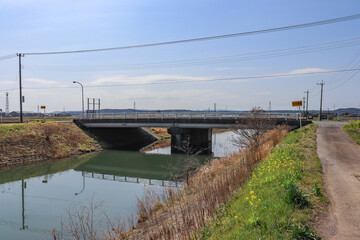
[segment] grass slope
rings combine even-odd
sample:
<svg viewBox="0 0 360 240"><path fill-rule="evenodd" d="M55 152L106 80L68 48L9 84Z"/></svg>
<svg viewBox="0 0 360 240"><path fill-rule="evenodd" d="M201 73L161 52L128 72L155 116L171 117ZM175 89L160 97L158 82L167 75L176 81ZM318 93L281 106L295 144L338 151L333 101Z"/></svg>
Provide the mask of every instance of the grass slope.
<svg viewBox="0 0 360 240"><path fill-rule="evenodd" d="M325 199L321 193L322 179L321 172L321 164L316 153L316 125L308 125L301 131L297 130L288 135L255 170L249 180L242 188L225 206L218 208L217 218L208 223L203 233L202 239L318 239L308 225L313 218L315 213L323 208L325 204Z"/></svg>
<svg viewBox="0 0 360 240"><path fill-rule="evenodd" d="M0 167L6 167L48 159L61 158L83 152L89 152L100 149L99 145L74 124L69 122L66 123L53 122L49 123L40 123L18 124L7 124L0 125Z"/></svg>
<svg viewBox="0 0 360 240"><path fill-rule="evenodd" d="M343 129L356 143L360 145L360 121L354 121L347 124L343 127Z"/></svg>

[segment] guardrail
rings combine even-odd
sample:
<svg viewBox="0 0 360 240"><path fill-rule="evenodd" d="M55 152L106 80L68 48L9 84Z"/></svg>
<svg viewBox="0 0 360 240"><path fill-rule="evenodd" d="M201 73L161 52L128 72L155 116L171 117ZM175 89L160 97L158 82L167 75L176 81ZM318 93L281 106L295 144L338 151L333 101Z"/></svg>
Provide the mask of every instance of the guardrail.
<svg viewBox="0 0 360 240"><path fill-rule="evenodd" d="M250 113L236 112L132 112L134 113L126 112L115 113L117 114L105 113L88 113L80 116L80 119L123 119L132 119L136 120L141 119L203 119L235 119L250 118L254 116ZM298 120L301 116L301 113L263 113L257 116L260 117L270 119L294 119Z"/></svg>

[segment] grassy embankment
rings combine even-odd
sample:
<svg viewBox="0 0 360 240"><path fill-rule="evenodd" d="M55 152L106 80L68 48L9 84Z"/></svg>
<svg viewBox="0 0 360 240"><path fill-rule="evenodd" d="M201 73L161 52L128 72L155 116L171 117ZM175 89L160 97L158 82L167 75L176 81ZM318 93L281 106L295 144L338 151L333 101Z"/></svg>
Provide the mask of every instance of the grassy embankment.
<svg viewBox="0 0 360 240"><path fill-rule="evenodd" d="M51 122L49 123L6 124L0 125L0 167L8 167L16 165L20 165L38 161L65 157L85 152L89 152L99 150L100 146L73 123L65 123Z"/></svg>
<svg viewBox="0 0 360 240"><path fill-rule="evenodd" d="M351 121L350 123L345 125L343 128L343 129L356 143L360 145L360 121Z"/></svg>
<svg viewBox="0 0 360 240"><path fill-rule="evenodd" d="M217 217L208 223L203 233L202 239L317 239L314 233L309 226L317 212L323 210L326 201L321 193L322 181L322 175L321 164L316 153L316 125L310 125L305 127L303 131L296 130L287 136L277 147L273 149L268 157L256 167L251 177L237 194L224 206L217 209Z"/></svg>
<svg viewBox="0 0 360 240"><path fill-rule="evenodd" d="M272 148L276 146L287 133L284 128L268 131L260 140L260 145L256 148L249 148L246 150L227 158L218 159L210 162L202 166L195 174L191 174L188 183L180 190L175 190L170 189L160 194L150 194L142 200L138 202L138 225L134 226L134 230L127 231L128 227L120 226L108 232L107 239L192 239L201 237L199 230L203 228L208 220L214 217L219 206L223 204L235 193L244 182L251 172L254 166L265 157Z"/></svg>

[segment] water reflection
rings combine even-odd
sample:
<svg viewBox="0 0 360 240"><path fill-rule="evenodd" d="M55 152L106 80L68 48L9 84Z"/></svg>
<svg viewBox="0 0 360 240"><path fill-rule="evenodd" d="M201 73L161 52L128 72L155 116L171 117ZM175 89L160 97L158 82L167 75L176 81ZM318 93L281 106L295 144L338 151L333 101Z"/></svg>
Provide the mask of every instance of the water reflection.
<svg viewBox="0 0 360 240"><path fill-rule="evenodd" d="M69 209L86 205L92 202L96 203L101 202L103 209L111 220L120 219L125 219L135 213L137 200L144 196L145 189L162 191L167 186L177 186L174 177L178 174L177 170L182 169L188 155L167 155L145 154L137 152L115 151L104 151L65 159L49 161L0 171L0 239L21 239L34 240L51 239L51 230L55 228L62 233L63 239L72 239L66 237L66 232L63 228L62 222L66 223ZM216 134L213 149L216 156L226 155L236 150L226 141L231 141L231 133ZM197 156L197 161L203 163L208 160L210 156ZM101 216L97 216L98 222L97 226L101 227ZM231 146L232 148L226 150L225 146Z"/></svg>
<svg viewBox="0 0 360 240"><path fill-rule="evenodd" d="M81 171L83 176L89 178L93 178L123 182L141 183L147 185L173 186L177 184L174 180L177 174L176 169L182 169L187 156L181 154L167 155L151 155L135 152L121 152L121 154L117 151L105 151L99 153L73 170L77 171ZM198 160L203 163L209 159L207 156L197 156ZM85 180L83 185L85 189Z"/></svg>
<svg viewBox="0 0 360 240"><path fill-rule="evenodd" d="M51 161L4 170L0 170L0 209L0 239L16 239L39 240L51 238L51 231L54 227L66 237L66 231L62 227L62 221L67 222L69 208L78 208L83 205L87 205L91 201L102 204L102 208L112 220L119 219L125 219L136 212L136 203L138 198L142 198L145 189L154 190L161 190L165 186L174 186L178 184L173 181L174 169L181 169L185 155L149 155L137 152L108 151L71 158L58 161ZM198 157L203 162L207 160L206 156ZM99 216L99 222L103 216Z"/></svg>
<svg viewBox="0 0 360 240"><path fill-rule="evenodd" d="M238 147L234 145L233 140L234 142L233 138L235 137L235 132L234 134L231 130L226 132L218 133L212 135L212 146L213 156L216 157L225 157L235 153L239 151ZM171 153L171 147L162 147L164 148L159 148L146 152L148 154L155 154L170 155Z"/></svg>

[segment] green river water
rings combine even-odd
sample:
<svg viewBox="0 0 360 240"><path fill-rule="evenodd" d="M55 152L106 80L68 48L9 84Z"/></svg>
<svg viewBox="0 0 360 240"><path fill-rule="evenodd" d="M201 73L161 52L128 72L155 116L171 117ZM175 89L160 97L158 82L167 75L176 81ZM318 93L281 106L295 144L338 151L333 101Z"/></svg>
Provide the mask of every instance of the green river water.
<svg viewBox="0 0 360 240"><path fill-rule="evenodd" d="M85 206L95 206L94 217L94 223L100 236L102 231L106 226L104 211L111 221L125 220L136 215L137 200L142 198L147 190L160 191L169 186L175 187L179 184L173 181L174 171L169 169L180 169L184 161L185 155L169 155L169 148L164 148L148 154L138 152L116 151L105 151L64 159L50 161L23 166L0 171L0 240L43 240L52 239L51 231L55 228L63 239L72 239L65 227L69 220L69 212L73 213ZM231 138L231 132L216 134L213 148L215 155L223 156L234 152L234 146L224 152L224 146L228 146ZM209 156L198 156L201 163L209 160Z"/></svg>

